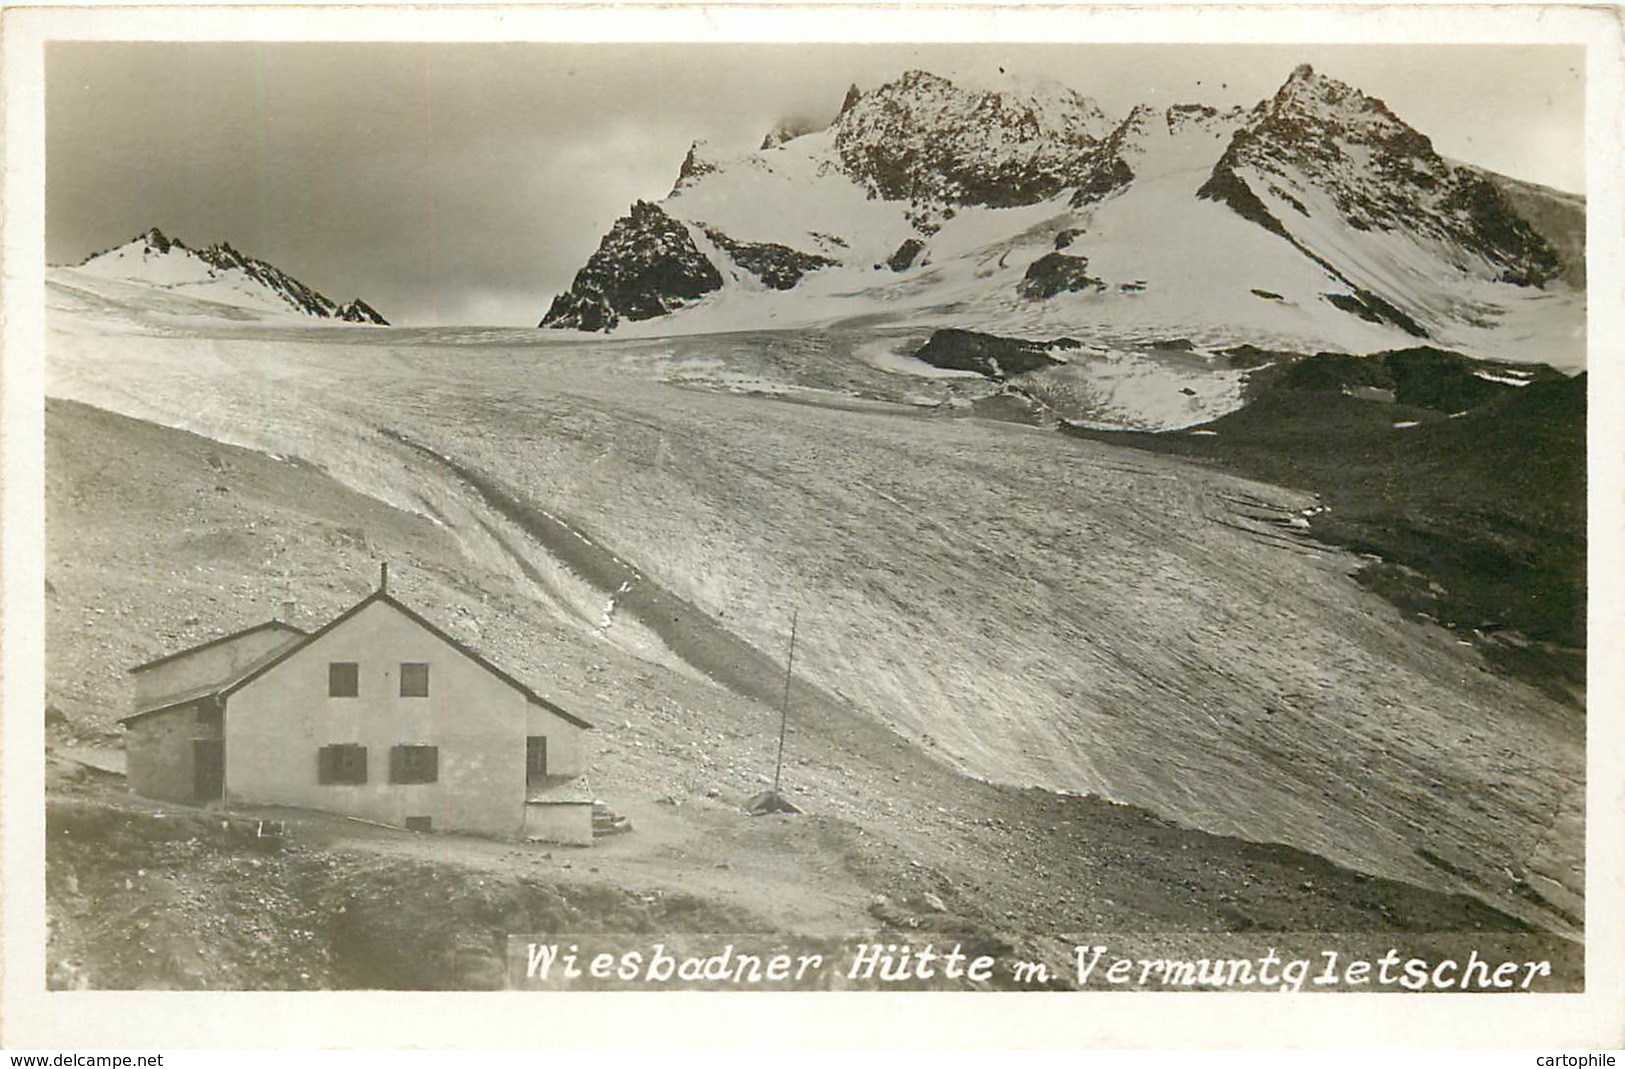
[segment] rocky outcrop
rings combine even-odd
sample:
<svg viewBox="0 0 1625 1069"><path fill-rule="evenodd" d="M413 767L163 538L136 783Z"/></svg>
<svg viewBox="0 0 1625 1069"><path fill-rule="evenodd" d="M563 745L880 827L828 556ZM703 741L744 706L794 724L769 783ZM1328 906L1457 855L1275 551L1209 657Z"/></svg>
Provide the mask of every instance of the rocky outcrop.
<svg viewBox="0 0 1625 1069"><path fill-rule="evenodd" d="M925 242L915 238L910 238L901 243L885 263L894 272L901 272L913 266L925 247Z"/></svg>
<svg viewBox="0 0 1625 1069"><path fill-rule="evenodd" d="M679 175L673 189L673 193L690 185L699 178L715 172L718 166L704 157L705 142L696 140L692 142L679 169Z"/></svg>
<svg viewBox="0 0 1625 1069"><path fill-rule="evenodd" d="M175 246L186 247L177 241L173 242L169 239L157 228L153 226L140 237L145 241L148 247L159 254L166 254Z"/></svg>
<svg viewBox="0 0 1625 1069"><path fill-rule="evenodd" d="M335 313L335 318L348 322L387 326L388 322L382 315L360 298L356 298L350 302L339 306Z"/></svg>
<svg viewBox="0 0 1625 1069"><path fill-rule="evenodd" d="M837 261L819 255L802 252L778 243L748 243L735 241L720 231L708 228L705 232L708 238L741 267L755 275L769 288L783 290L793 288L807 272L836 265Z"/></svg>
<svg viewBox="0 0 1625 1069"><path fill-rule="evenodd" d="M722 279L715 266L699 251L686 227L652 203L638 200L627 215L617 221L573 281L570 290L555 297L539 326L587 331L611 331L622 319L641 320L664 315L721 287Z"/></svg>
<svg viewBox="0 0 1625 1069"><path fill-rule="evenodd" d="M1352 294L1329 293L1321 295L1335 307L1373 323L1389 323L1416 337L1426 337L1427 333L1413 318L1386 300L1362 288L1354 287Z"/></svg>
<svg viewBox="0 0 1625 1069"><path fill-rule="evenodd" d="M1100 292L1106 289L1105 281L1087 274L1088 258L1056 252L1051 252L1041 257L1029 266L1017 290L1026 299L1046 299L1065 292L1074 292L1088 289Z"/></svg>
<svg viewBox="0 0 1625 1069"><path fill-rule="evenodd" d="M849 85L838 113L838 117L845 114L852 109L861 98L862 94L857 85L855 83Z"/></svg>
<svg viewBox="0 0 1625 1069"><path fill-rule="evenodd" d="M939 368L972 371L996 379L1002 379L1065 362L1049 354L1050 349L1076 346L1076 342L1036 342L953 328L935 330L929 341L915 353L916 358Z"/></svg>

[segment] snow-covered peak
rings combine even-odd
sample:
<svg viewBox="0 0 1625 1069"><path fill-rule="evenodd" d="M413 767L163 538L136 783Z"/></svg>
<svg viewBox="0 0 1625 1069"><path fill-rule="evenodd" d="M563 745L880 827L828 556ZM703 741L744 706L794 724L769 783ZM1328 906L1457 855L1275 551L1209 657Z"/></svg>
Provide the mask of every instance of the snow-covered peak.
<svg viewBox="0 0 1625 1069"><path fill-rule="evenodd" d="M1094 101L1056 82L1014 84L998 89L967 89L931 72L914 70L851 101L833 124L834 143L845 171L880 197L919 204L1009 206L1034 203L1078 184L1085 156L1111 131L1112 124Z"/></svg>
<svg viewBox="0 0 1625 1069"><path fill-rule="evenodd" d="M1344 234L1386 233L1401 236L1432 259L1442 248L1452 271L1522 285L1540 285L1564 270L1559 256L1492 182L1441 159L1427 137L1395 116L1382 101L1304 66L1298 67L1272 98L1250 114L1215 167L1201 195L1225 202L1245 216L1331 260L1347 258L1344 247L1332 253L1326 215L1334 216ZM1347 247L1347 236L1335 239Z"/></svg>
<svg viewBox="0 0 1625 1069"><path fill-rule="evenodd" d="M1052 78L1029 79L1017 75L1002 74L998 82L982 89L986 96L997 102L999 107L1019 113L1029 113L1036 118L1042 134L1048 136L1102 138L1112 130L1112 121L1093 99Z"/></svg>
<svg viewBox="0 0 1625 1069"><path fill-rule="evenodd" d="M359 299L343 307L269 263L244 254L225 242L196 250L152 227L124 244L92 256L68 270L81 277L142 285L221 305L316 318L382 323L384 318Z"/></svg>
<svg viewBox="0 0 1625 1069"><path fill-rule="evenodd" d="M796 136L786 123L755 150L723 159L694 144L677 187L660 205L640 205L619 222L543 319L548 326L641 333L745 328L868 317L943 317L982 328L1178 336L1220 345L1244 342L1289 349L1391 347L1422 335L1461 347L1523 347L1551 358L1576 301L1504 284L1548 279L1558 260L1490 180L1466 179L1380 101L1303 67L1278 91L1248 110L1191 103L1137 107L1113 125L1089 99L1060 83L1001 78L989 85L914 70L867 92L850 89L832 125Z"/></svg>

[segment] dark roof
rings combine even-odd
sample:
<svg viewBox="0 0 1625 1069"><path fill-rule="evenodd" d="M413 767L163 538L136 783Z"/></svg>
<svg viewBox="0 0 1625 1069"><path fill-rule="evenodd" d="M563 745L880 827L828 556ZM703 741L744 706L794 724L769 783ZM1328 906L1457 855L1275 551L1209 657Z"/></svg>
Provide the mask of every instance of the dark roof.
<svg viewBox="0 0 1625 1069"><path fill-rule="evenodd" d="M522 693L530 703L544 707L568 722L585 729L593 729L592 723L572 714L537 694L530 688L487 660L477 652L382 590L377 590L322 627L260 662L219 687L220 697L225 698L294 655L375 602L386 603L421 627L442 640L486 670Z"/></svg>
<svg viewBox="0 0 1625 1069"><path fill-rule="evenodd" d="M168 654L128 669L129 673L134 674L183 657L266 629L279 628L302 636L306 634L302 629L283 621L272 619L179 651Z"/></svg>
<svg viewBox="0 0 1625 1069"><path fill-rule="evenodd" d="M165 711L190 704L205 698L223 695L226 689L247 675L254 673L271 661L278 658L288 647L280 646L243 666L226 678L153 700L147 705L120 719L120 723L126 723L144 716Z"/></svg>
<svg viewBox="0 0 1625 1069"><path fill-rule="evenodd" d="M119 718L119 722L126 723L150 715L187 705L212 696L219 692L224 684L217 682L196 687L157 699L127 715Z"/></svg>

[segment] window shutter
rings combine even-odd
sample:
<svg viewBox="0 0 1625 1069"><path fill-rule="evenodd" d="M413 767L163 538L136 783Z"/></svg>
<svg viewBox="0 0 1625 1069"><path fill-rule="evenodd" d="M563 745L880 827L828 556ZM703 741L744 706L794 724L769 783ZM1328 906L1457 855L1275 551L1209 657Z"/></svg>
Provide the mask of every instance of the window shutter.
<svg viewBox="0 0 1625 1069"><path fill-rule="evenodd" d="M403 777L405 761L405 747L401 745L391 747L389 758L390 765L389 772L389 782L394 783L404 782Z"/></svg>
<svg viewBox="0 0 1625 1069"><path fill-rule="evenodd" d="M317 750L318 764L318 784L330 784L333 780L333 762L334 752L332 747L322 747Z"/></svg>
<svg viewBox="0 0 1625 1069"><path fill-rule="evenodd" d="M357 753L357 762L358 772L354 782L359 783L367 783L367 748L358 745L355 749Z"/></svg>
<svg viewBox="0 0 1625 1069"><path fill-rule="evenodd" d="M426 769L425 782L438 782L438 747L426 747Z"/></svg>

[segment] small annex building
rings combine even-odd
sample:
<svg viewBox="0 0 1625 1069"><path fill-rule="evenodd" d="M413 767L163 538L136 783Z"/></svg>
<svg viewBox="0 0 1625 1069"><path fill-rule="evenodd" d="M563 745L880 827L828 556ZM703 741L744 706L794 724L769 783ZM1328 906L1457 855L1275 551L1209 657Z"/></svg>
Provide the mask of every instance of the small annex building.
<svg viewBox="0 0 1625 1069"><path fill-rule="evenodd" d="M142 796L194 804L279 805L321 810L415 830L456 831L586 845L592 842L592 799L579 788L587 763L588 722L547 700L387 593L387 565L374 592L313 633L275 619L134 667L135 710L124 719L129 787Z"/></svg>

